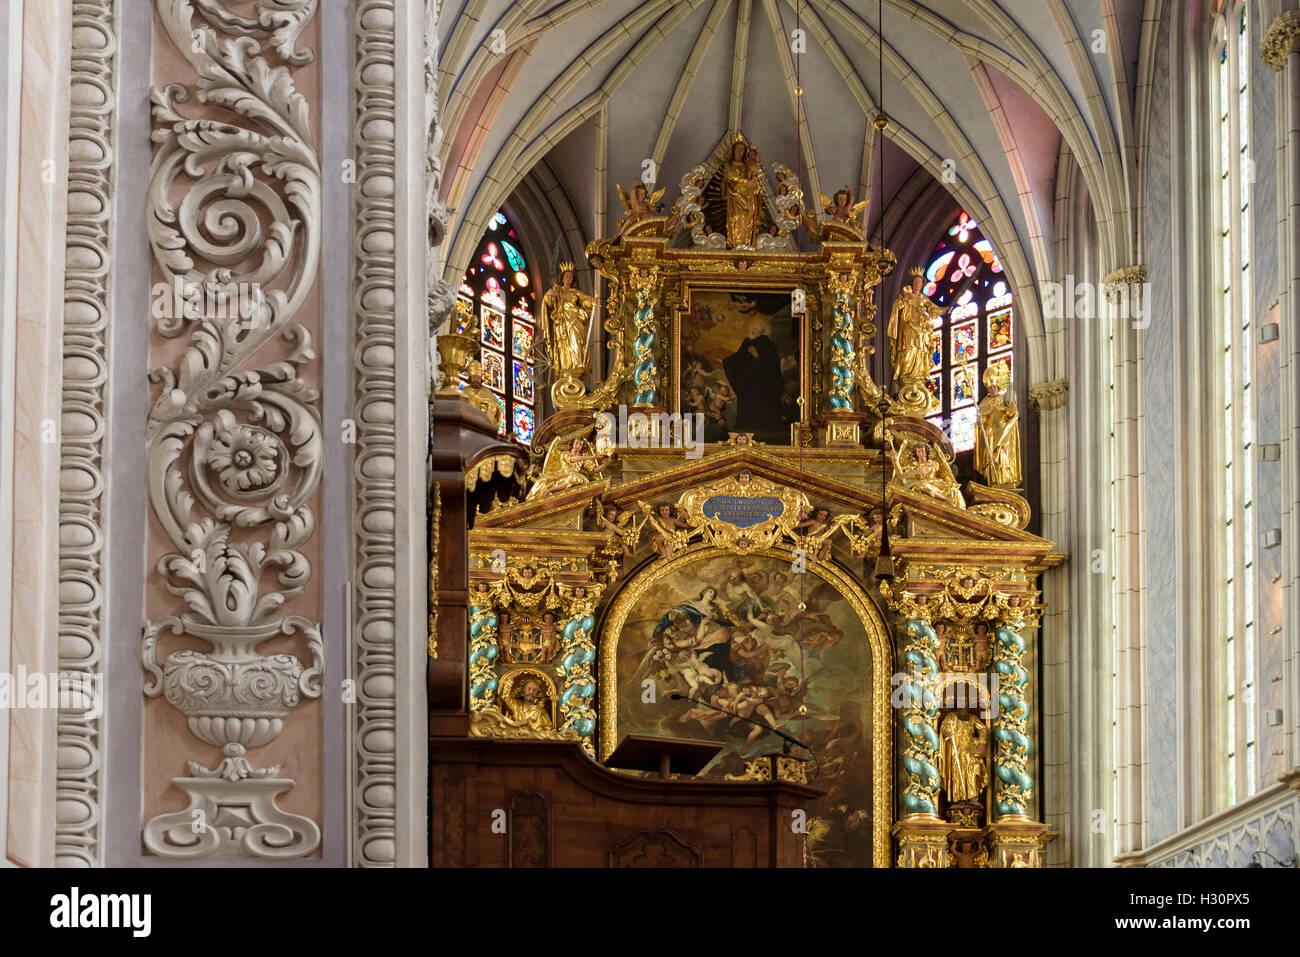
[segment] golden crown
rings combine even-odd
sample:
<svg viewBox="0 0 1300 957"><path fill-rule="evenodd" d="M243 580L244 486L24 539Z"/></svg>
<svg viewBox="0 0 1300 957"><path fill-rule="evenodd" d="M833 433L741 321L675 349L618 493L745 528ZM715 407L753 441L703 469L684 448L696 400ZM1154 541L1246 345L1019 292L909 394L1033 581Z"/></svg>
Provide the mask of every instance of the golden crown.
<svg viewBox="0 0 1300 957"><path fill-rule="evenodd" d="M558 273L561 277L564 272L571 272L575 271L574 263L570 261L563 261L558 264Z"/></svg>
<svg viewBox="0 0 1300 957"><path fill-rule="evenodd" d="M481 376L483 371L481 362L477 359L471 359L466 366L466 375L471 377L476 375Z"/></svg>
<svg viewBox="0 0 1300 957"><path fill-rule="evenodd" d="M908 274L909 278L921 277L924 278L924 270L920 267L912 267Z"/></svg>

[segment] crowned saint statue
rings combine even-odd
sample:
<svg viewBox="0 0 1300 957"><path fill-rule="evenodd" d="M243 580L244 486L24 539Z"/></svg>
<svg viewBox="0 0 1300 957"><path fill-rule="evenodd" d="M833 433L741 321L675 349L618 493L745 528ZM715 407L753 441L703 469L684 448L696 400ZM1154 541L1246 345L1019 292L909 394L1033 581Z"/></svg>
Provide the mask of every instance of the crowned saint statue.
<svg viewBox="0 0 1300 957"><path fill-rule="evenodd" d="M934 320L943 315L946 310L932 302L922 291L924 276L920 268L914 268L909 272L910 280L908 286L901 290L892 307L887 328L887 336L890 346L894 381L897 387L900 400L914 412L924 413L929 406L928 392L925 385L932 363L931 334Z"/></svg>
<svg viewBox="0 0 1300 957"><path fill-rule="evenodd" d="M559 281L543 295L538 319L552 364L555 381L552 387L553 396L557 390L564 395L581 395L584 390L580 380L590 371L589 356L590 328L595 300L574 286L574 266L572 262L561 262L559 266Z"/></svg>
<svg viewBox="0 0 1300 957"><path fill-rule="evenodd" d="M753 247L758 229L760 185L760 171L755 150L747 150L743 137L738 137L733 144L730 156L723 168L723 187L726 204L727 242L730 247Z"/></svg>

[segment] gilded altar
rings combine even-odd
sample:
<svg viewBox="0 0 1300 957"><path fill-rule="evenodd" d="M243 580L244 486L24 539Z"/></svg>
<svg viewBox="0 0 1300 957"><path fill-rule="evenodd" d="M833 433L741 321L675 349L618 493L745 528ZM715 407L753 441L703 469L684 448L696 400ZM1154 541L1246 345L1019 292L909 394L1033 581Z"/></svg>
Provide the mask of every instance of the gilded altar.
<svg viewBox="0 0 1300 957"><path fill-rule="evenodd" d="M648 201L653 183L631 195L618 235L589 244L587 258L606 282L603 329L611 357L605 379L578 383L579 363L565 367L564 402L537 428L528 478L466 511L464 612L430 640L463 645L464 706L473 735L576 741L594 761L606 758L627 733L714 739L725 748L703 776L735 781L753 780L765 757L784 750L776 728L806 744L774 764L826 789L801 819L805 863L821 866L1038 866L1048 834L1035 788L1037 744L1036 632L1042 616L1038 576L1064 559L1051 542L1029 532L1030 503L1006 483L959 481L948 436L919 415L899 383L874 383L865 363L875 332L877 286L896 266L893 254L870 244L848 211L810 211L789 168L750 157L751 145L724 138L707 160L687 173L674 206L661 216Z"/></svg>

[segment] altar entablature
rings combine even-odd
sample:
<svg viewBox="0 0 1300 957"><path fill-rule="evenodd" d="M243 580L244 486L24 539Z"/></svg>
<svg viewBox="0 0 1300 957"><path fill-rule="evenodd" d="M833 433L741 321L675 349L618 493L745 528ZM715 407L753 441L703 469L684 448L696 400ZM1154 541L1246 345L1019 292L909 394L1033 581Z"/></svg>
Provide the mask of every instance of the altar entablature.
<svg viewBox="0 0 1300 957"><path fill-rule="evenodd" d="M623 390L623 400L632 407L681 413L692 411L690 377L684 373L682 345L698 333L698 315L718 292L743 288L750 296L788 297L790 315L806 318L797 350L800 385L786 440L810 444L845 445L858 443L857 422L874 413L882 392L867 372L866 359L873 351L875 305L872 291L895 266L894 253L865 242L849 230L824 232L821 244L810 251L733 248L674 248L666 235L655 235L648 220L641 229L588 244L587 259L611 283L607 308L621 330L620 355L630 355L630 383Z"/></svg>

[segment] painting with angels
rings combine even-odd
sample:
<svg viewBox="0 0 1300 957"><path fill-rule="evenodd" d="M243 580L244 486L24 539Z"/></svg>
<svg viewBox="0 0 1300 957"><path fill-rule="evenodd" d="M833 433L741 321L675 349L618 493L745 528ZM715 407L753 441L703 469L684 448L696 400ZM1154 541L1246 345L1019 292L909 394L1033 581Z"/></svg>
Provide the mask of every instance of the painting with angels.
<svg viewBox="0 0 1300 957"><path fill-rule="evenodd" d="M829 792L809 806L809 846L814 863L824 866L871 866L872 727L871 692L871 652L863 625L846 597L812 570L796 575L787 561L761 556L726 555L699 559L660 578L636 600L623 625L617 646L618 732L719 740L725 748L703 775L742 774L747 760L782 750L782 739L768 728L776 727L810 744L813 754L809 777ZM672 699L673 691L691 700Z"/></svg>

